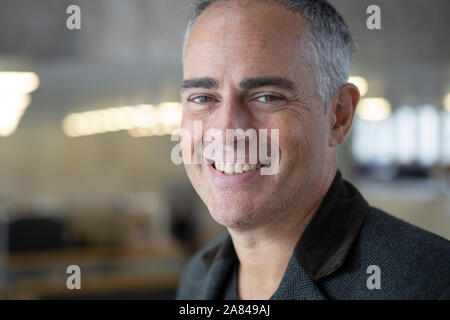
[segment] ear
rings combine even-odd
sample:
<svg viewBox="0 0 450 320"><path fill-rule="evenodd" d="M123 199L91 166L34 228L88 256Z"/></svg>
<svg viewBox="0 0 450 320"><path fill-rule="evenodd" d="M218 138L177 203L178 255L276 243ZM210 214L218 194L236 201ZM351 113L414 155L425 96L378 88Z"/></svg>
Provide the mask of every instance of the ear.
<svg viewBox="0 0 450 320"><path fill-rule="evenodd" d="M330 136L329 143L330 147L335 147L342 144L345 140L351 128L357 104L358 104L360 97L359 91L356 86L350 83L347 83L335 94L331 100L330 117Z"/></svg>

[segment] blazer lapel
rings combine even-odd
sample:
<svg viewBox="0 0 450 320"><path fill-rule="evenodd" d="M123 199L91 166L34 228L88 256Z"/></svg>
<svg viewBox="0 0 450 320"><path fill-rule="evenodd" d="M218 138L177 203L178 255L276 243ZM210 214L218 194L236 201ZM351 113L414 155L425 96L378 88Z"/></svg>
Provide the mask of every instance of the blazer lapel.
<svg viewBox="0 0 450 320"><path fill-rule="evenodd" d="M273 300L327 300L327 298L319 289L316 283L308 275L302 265L298 261L294 254L289 262L285 273L277 290L270 299Z"/></svg>

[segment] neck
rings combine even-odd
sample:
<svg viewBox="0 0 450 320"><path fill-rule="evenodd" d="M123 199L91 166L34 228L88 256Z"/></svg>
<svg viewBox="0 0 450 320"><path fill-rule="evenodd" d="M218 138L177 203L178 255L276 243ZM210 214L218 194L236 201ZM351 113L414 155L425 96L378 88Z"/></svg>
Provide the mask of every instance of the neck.
<svg viewBox="0 0 450 320"><path fill-rule="evenodd" d="M306 197L299 206L288 215L289 218L282 221L278 221L276 225L272 224L259 226L250 230L241 231L237 229L228 229L233 241L234 247L240 263L238 275L238 291L240 299L255 299L262 300L269 299L277 289L281 281L296 244L319 207L334 177L334 171L332 177L327 177L326 182L310 193L310 197ZM307 201L308 198L315 200Z"/></svg>

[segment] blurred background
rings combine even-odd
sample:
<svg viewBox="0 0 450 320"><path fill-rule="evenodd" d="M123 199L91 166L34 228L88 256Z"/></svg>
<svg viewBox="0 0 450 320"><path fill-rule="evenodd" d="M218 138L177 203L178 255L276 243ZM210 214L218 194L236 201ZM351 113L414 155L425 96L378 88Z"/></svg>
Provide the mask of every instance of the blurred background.
<svg viewBox="0 0 450 320"><path fill-rule="evenodd" d="M192 188L182 167L171 163L170 153L175 144L169 137L180 121L179 86L182 75L182 43L190 2L177 0L71 0L0 0L0 299L94 298L173 298L183 263L198 248L225 230L214 222ZM344 177L356 185L370 203L402 219L449 239L450 234L450 44L448 40L450 4L448 0L423 0L334 0L333 3L345 18L358 42L359 50L355 60L351 81L358 85L364 96L359 106L351 136L340 149L339 160ZM66 268L70 265L79 265L82 271L81 290L68 290ZM366 8L372 4L380 5L382 30L368 30ZM68 30L66 8L74 3L81 8L81 30Z"/></svg>

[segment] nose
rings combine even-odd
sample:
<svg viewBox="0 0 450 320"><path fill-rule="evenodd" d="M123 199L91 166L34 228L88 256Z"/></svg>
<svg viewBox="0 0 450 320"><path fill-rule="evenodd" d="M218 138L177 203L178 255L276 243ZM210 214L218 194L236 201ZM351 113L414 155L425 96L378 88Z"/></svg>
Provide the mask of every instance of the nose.
<svg viewBox="0 0 450 320"><path fill-rule="evenodd" d="M251 120L252 116L250 111L243 100L238 97L229 95L231 96L225 98L219 108L212 115L214 118L213 122L214 128L220 131L225 135L227 129L243 129L244 131L252 127Z"/></svg>
<svg viewBox="0 0 450 320"><path fill-rule="evenodd" d="M210 128L215 132L221 134L218 136L216 135L212 140L221 139L215 142L221 144L225 147L222 151L227 162L233 162L236 158L239 163L245 162L247 145L254 144L256 141L256 137L246 130L250 129L254 129L253 116L251 112L243 100L238 96L231 96L231 95L224 99L223 99L221 104L211 116ZM252 151L256 151L255 148L253 146ZM252 158L257 156L253 155Z"/></svg>

